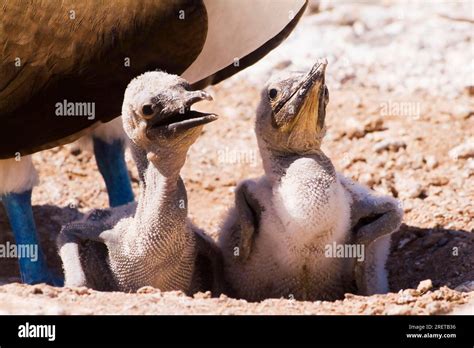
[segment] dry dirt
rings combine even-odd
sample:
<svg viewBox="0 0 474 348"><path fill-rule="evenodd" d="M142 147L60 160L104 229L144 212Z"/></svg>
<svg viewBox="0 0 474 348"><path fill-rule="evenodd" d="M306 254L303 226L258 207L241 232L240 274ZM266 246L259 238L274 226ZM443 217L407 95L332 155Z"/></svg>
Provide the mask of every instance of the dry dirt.
<svg viewBox="0 0 474 348"><path fill-rule="evenodd" d="M199 108L216 112L221 118L206 127L202 136L192 148L182 174L188 191L190 217L215 239L224 214L233 202L233 189L241 179L260 175L262 170L253 130L254 113L263 84L270 74L281 69L307 70L318 57L325 56L329 59L327 83L331 95L327 117L328 132L323 147L339 171L377 191L393 195L401 201L405 213L403 227L392 237L392 252L387 266L391 293L366 297L348 294L344 300L333 302L301 302L284 299L273 299L254 304L225 297L209 298L209 294L196 294L193 299L178 292L163 293L147 287L137 294L102 293L85 289L55 288L43 285L32 286L13 284L0 286L0 314L16 313L79 314L199 314L413 314L474 313L474 137L474 79L473 2L424 2L415 4L384 1L379 2L337 2L333 5L322 2L319 12L308 13L285 43L253 67L209 90L216 101L204 104ZM89 209L107 207L107 194L93 157L88 151L72 151L72 145L37 153L33 158L42 180L33 195L34 213L50 267L62 272L54 241L62 223L74 220ZM18 282L18 271L15 259L1 259L0 278L3 284ZM4 212L0 207L0 243L13 240ZM127 157L135 192L138 188L136 170L128 152Z"/></svg>

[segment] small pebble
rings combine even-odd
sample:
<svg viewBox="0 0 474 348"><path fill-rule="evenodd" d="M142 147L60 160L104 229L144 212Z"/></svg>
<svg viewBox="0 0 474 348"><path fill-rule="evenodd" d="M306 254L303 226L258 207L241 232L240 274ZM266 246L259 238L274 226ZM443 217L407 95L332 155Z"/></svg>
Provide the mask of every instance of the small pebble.
<svg viewBox="0 0 474 348"><path fill-rule="evenodd" d="M421 184L410 178L404 177L397 175L395 178L395 188L400 198L416 198L420 196L423 192L423 187Z"/></svg>
<svg viewBox="0 0 474 348"><path fill-rule="evenodd" d="M359 181L363 184L369 187L372 187L375 183L374 179L373 178L372 174L368 173L363 173L363 174L359 176Z"/></svg>
<svg viewBox="0 0 474 348"><path fill-rule="evenodd" d="M425 157L426 165L429 169L433 169L437 167L438 163L438 162L435 156L431 155Z"/></svg>
<svg viewBox="0 0 474 348"><path fill-rule="evenodd" d="M36 286L32 288L31 293L34 294L43 294L43 290L40 287Z"/></svg>
<svg viewBox="0 0 474 348"><path fill-rule="evenodd" d="M457 160L461 158L470 158L474 157L474 139L471 139L457 146L450 150L448 154L452 159Z"/></svg>
<svg viewBox="0 0 474 348"><path fill-rule="evenodd" d="M397 305L393 305L395 306L390 306L386 311L387 315L406 315L411 313L411 307L408 305L403 305L401 306Z"/></svg>
<svg viewBox="0 0 474 348"><path fill-rule="evenodd" d="M474 291L474 281L468 281L464 283L463 283L455 288L456 291L463 292L469 292Z"/></svg>
<svg viewBox="0 0 474 348"><path fill-rule="evenodd" d="M195 299L210 299L211 297L211 292L209 291L205 291L207 292L199 292L194 294L193 297Z"/></svg>
<svg viewBox="0 0 474 348"><path fill-rule="evenodd" d="M449 183L449 179L447 177L441 176L437 176L439 177L435 177L430 180L430 183L435 186L443 186Z"/></svg>
<svg viewBox="0 0 474 348"><path fill-rule="evenodd" d="M400 140L383 140L376 144L375 143L374 150L379 153L386 150L395 152L399 150L398 149L402 148L406 148L407 146L405 142Z"/></svg>
<svg viewBox="0 0 474 348"><path fill-rule="evenodd" d="M459 105L455 107L453 111L453 116L455 116L457 118L463 119L467 119L473 115L474 115L474 110L469 107L465 105Z"/></svg>
<svg viewBox="0 0 474 348"><path fill-rule="evenodd" d="M423 294L432 289L433 287L432 281L430 279L426 279L426 280L421 281L417 287L417 291L422 294Z"/></svg>
<svg viewBox="0 0 474 348"><path fill-rule="evenodd" d="M90 289L86 287L79 287L74 289L75 293L79 295L85 295L90 293Z"/></svg>
<svg viewBox="0 0 474 348"><path fill-rule="evenodd" d="M160 290L155 288L151 286L146 286L139 288L137 291L138 294L147 294L160 292Z"/></svg>

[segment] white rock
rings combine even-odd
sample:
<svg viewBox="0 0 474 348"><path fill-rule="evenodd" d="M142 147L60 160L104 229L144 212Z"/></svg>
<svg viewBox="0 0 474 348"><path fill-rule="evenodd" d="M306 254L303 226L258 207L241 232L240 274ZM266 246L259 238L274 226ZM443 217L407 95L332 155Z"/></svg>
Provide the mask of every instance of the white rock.
<svg viewBox="0 0 474 348"><path fill-rule="evenodd" d="M470 158L474 157L474 138L472 138L450 150L448 154L451 158L456 160L460 158Z"/></svg>
<svg viewBox="0 0 474 348"><path fill-rule="evenodd" d="M410 313L411 311L411 307L408 305L393 305L389 307L388 307L386 311L387 315L406 315Z"/></svg>
<svg viewBox="0 0 474 348"><path fill-rule="evenodd" d="M401 240L400 240L398 245L397 248L398 249L400 249L404 247L407 243L412 241L414 239L410 238L405 238Z"/></svg>
<svg viewBox="0 0 474 348"><path fill-rule="evenodd" d="M463 119L467 119L473 115L474 113L474 111L469 106L465 105L456 105L453 111L453 115L458 118Z"/></svg>
<svg viewBox="0 0 474 348"><path fill-rule="evenodd" d="M472 281L468 281L463 283L455 288L456 291L465 292L469 292L474 291L474 280Z"/></svg>
<svg viewBox="0 0 474 348"><path fill-rule="evenodd" d="M406 145L407 146L405 142L401 140L389 139L385 139L387 140L380 141L379 143L375 144L374 149L377 152L381 152L387 150L392 151L396 151L401 148L406 148Z"/></svg>
<svg viewBox="0 0 474 348"><path fill-rule="evenodd" d="M369 187L373 186L375 183L375 182L371 173L364 173L359 176L359 181L363 184Z"/></svg>
<svg viewBox="0 0 474 348"><path fill-rule="evenodd" d="M397 191L400 198L416 198L420 196L423 191L422 185L416 181L414 179L402 176L399 174L395 174L395 187Z"/></svg>
<svg viewBox="0 0 474 348"><path fill-rule="evenodd" d="M438 164L438 162L435 156L431 155L425 157L426 165L429 169L435 169Z"/></svg>
<svg viewBox="0 0 474 348"><path fill-rule="evenodd" d="M423 294L432 289L433 287L432 281L430 279L426 279L426 280L421 281L417 287L417 291Z"/></svg>
<svg viewBox="0 0 474 348"><path fill-rule="evenodd" d="M364 126L361 122L356 119L352 117L346 121L346 124L345 131L349 139L354 138L360 138L364 136L365 135L365 131Z"/></svg>

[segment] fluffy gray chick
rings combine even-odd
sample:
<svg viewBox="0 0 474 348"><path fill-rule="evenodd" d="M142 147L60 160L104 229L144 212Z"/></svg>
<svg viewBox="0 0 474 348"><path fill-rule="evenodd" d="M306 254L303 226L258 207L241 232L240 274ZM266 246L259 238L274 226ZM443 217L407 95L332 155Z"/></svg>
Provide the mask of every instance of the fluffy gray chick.
<svg viewBox="0 0 474 348"><path fill-rule="evenodd" d="M272 79L263 90L256 118L256 133L265 172L264 176L255 180L244 180L236 189L235 204L224 224L218 241L224 258L224 273L237 296L249 300L286 297L302 300L333 300L342 298L346 292L370 293L383 291L387 284L384 269L388 249L386 241L380 244L381 237L398 230L403 215L396 200L388 196L381 196L337 173L329 158L321 151L321 144L325 131L326 106L328 102L328 92L325 82L326 61L321 60L316 63L308 73L285 73Z"/></svg>
<svg viewBox="0 0 474 348"><path fill-rule="evenodd" d="M185 161L188 149L196 140L201 132L203 125L217 119L216 115L197 112L190 109L197 101L213 99L205 91L191 91L188 83L178 76L155 71L146 73L131 81L126 90L122 110L122 117L125 131L131 142L132 153L139 169L140 189L138 202L116 208L93 211L81 221L64 226L58 239L58 243L65 273L65 286L85 286L104 291L116 290L130 292L135 291L144 286L151 286L163 290L181 290L189 294L201 290L209 290L219 293L220 280L215 278L219 274L220 254L213 241L195 227L187 218L187 198L185 186L180 176L180 171Z"/></svg>

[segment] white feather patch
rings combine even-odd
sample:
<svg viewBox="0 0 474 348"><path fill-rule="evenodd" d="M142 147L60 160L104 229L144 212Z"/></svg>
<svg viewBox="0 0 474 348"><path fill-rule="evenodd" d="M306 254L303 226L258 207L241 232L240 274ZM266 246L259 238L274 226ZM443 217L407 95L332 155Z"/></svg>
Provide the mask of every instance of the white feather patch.
<svg viewBox="0 0 474 348"><path fill-rule="evenodd" d="M78 148L84 151L93 152L92 137L95 137L102 140L107 143L110 144L116 140L121 140L127 145L129 140L124 131L121 117L118 117L113 120L109 122L105 123L101 123L96 127L88 133L73 143L67 146L73 149Z"/></svg>
<svg viewBox="0 0 474 348"><path fill-rule="evenodd" d="M0 160L0 196L9 193L20 193L30 189L38 183L38 174L33 164L31 155L30 155L19 158L19 160L13 158L4 160Z"/></svg>
<svg viewBox="0 0 474 348"><path fill-rule="evenodd" d="M366 276L367 295L380 294L384 294L389 292L388 275L386 265L390 251L391 241L391 234L387 234L377 239L368 247L367 258L366 263L370 264L366 268Z"/></svg>

